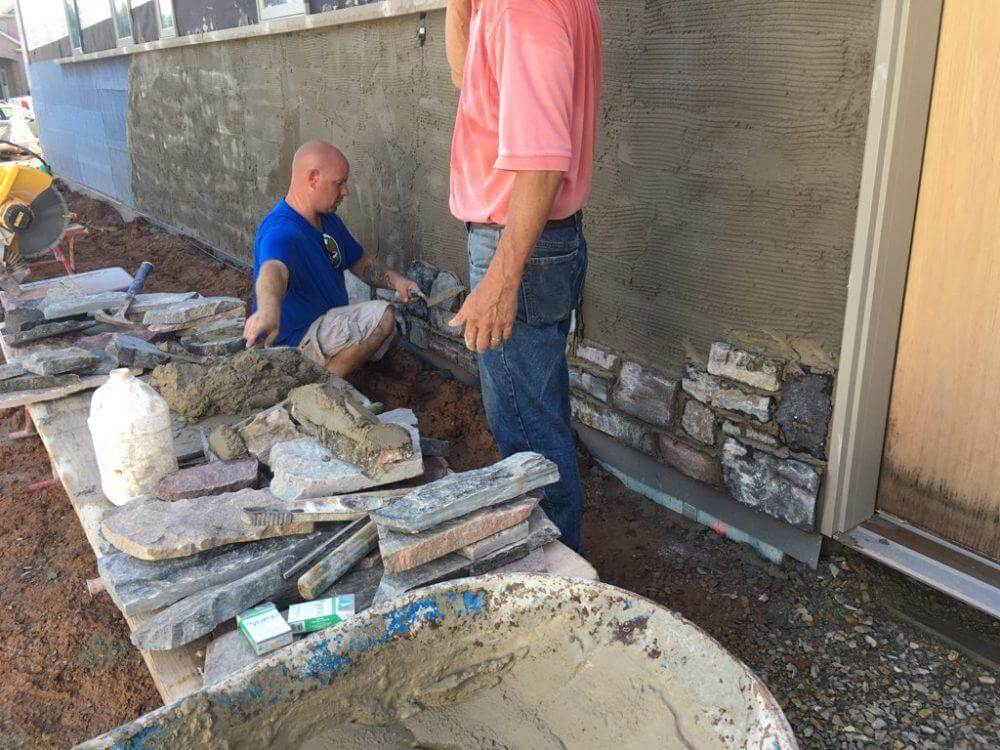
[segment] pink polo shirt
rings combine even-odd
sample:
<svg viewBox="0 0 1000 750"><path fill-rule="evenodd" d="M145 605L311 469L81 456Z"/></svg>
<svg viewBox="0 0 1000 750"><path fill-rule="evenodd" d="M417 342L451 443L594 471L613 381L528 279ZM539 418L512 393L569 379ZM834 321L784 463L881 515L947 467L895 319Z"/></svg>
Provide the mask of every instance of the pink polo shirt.
<svg viewBox="0 0 1000 750"><path fill-rule="evenodd" d="M462 221L505 224L515 175L517 170L551 170L565 173L549 218L562 219L582 209L589 195L601 83L601 21L595 0L473 0L468 46L451 154L450 209Z"/></svg>

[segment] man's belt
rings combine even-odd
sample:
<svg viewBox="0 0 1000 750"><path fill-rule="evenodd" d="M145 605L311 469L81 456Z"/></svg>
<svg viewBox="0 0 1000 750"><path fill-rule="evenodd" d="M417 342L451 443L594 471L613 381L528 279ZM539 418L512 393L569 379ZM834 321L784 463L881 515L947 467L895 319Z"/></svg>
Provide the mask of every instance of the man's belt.
<svg viewBox="0 0 1000 750"><path fill-rule="evenodd" d="M582 219L582 210L565 218L549 220L544 226L544 230L567 228L575 225L578 219ZM469 232L475 229L483 229L496 230L503 229L504 225L492 223L466 222L466 225Z"/></svg>

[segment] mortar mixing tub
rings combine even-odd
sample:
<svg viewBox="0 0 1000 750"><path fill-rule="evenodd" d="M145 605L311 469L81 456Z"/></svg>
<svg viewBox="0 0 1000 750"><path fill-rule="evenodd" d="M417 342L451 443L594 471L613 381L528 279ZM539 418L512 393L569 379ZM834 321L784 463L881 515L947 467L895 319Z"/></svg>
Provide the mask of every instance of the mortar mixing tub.
<svg viewBox="0 0 1000 750"><path fill-rule="evenodd" d="M78 747L85 748L199 749L454 748L703 748L793 750L798 747L784 716L768 690L751 671L692 623L640 596L605 584L537 575L504 575L457 580L429 587L356 615L337 627L316 633L227 678Z"/></svg>

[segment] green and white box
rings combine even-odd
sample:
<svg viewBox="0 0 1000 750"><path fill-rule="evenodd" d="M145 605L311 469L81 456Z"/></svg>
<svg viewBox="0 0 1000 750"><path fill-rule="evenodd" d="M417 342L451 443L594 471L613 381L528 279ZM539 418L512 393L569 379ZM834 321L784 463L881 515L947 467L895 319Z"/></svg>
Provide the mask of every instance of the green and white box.
<svg viewBox="0 0 1000 750"><path fill-rule="evenodd" d="M334 625L355 614L355 594L348 594L335 597L294 604L290 606L288 616L288 623L293 633L297 634L314 632Z"/></svg>
<svg viewBox="0 0 1000 750"><path fill-rule="evenodd" d="M294 641L291 628L271 601L266 603L256 606L237 616L237 627L246 637L257 655L261 655L275 650Z"/></svg>

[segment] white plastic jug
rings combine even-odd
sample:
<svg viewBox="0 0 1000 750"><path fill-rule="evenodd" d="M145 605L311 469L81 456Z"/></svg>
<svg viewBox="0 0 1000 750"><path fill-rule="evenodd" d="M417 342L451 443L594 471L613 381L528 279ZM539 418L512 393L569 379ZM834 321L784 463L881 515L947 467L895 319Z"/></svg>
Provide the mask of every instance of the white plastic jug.
<svg viewBox="0 0 1000 750"><path fill-rule="evenodd" d="M179 469L174 448L169 408L163 398L150 386L123 368L112 370L108 382L96 390L93 396L88 424L92 437L104 495L114 504L121 505L145 495L151 495L161 478Z"/></svg>

